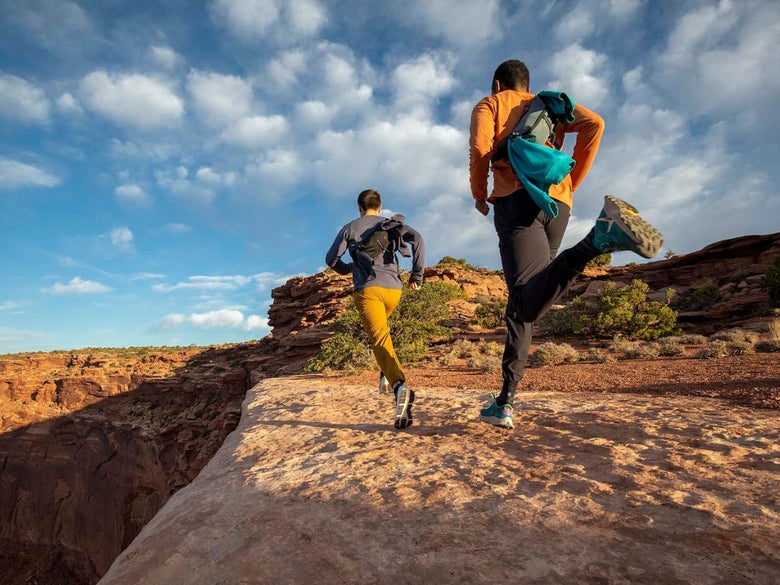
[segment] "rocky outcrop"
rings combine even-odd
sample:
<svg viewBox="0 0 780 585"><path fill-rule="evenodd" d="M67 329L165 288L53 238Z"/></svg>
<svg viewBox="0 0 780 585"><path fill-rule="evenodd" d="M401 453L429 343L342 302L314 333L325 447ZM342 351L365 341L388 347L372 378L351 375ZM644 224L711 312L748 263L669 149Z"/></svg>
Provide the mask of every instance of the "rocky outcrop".
<svg viewBox="0 0 780 585"><path fill-rule="evenodd" d="M780 252L780 233L764 235L751 235L717 242L695 252L649 263L588 270L580 281L571 288L574 294L595 294L607 281L619 284L628 284L634 279L640 279L649 285L652 297L661 300L666 298L667 289L672 289L677 300L705 286L714 285L720 292L720 300L709 306L695 311L681 309L678 320L686 328L708 334L723 328L747 324L768 313L768 293L760 288L760 280Z"/></svg>
<svg viewBox="0 0 780 585"><path fill-rule="evenodd" d="M208 350L200 349L128 360L114 356L39 354L0 359L0 407L3 413L3 432L0 436L0 582L9 585L36 583L95 583L120 551L125 548L172 494L195 478L239 421L241 402L251 381L246 361L263 350L263 342ZM118 368L128 373L119 377L115 372Z"/></svg>

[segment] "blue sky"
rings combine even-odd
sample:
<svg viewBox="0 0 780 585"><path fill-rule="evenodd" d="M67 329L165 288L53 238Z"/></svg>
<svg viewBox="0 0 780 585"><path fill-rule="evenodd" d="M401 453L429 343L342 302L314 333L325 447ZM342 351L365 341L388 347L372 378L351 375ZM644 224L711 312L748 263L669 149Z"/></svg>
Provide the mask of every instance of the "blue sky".
<svg viewBox="0 0 780 585"><path fill-rule="evenodd" d="M355 197L365 187L381 191L387 209L401 213L426 237L429 265L450 254L493 269L500 267L492 221L474 211L468 187L468 123L472 106L489 91L493 70L503 59L518 58L529 64L532 90L561 89L605 118L607 130L594 167L578 193L565 247L586 234L607 192L629 200L665 234L665 248L683 254L724 238L780 230L778 120L775 103L780 87L780 3L761 0L707 1L592 0L588 1L400 0L393 2L306 0L91 0L0 0L0 353L102 346L212 344L263 338L272 289L292 277L322 270L324 254L339 227L356 215ZM619 254L617 263L639 259Z"/></svg>

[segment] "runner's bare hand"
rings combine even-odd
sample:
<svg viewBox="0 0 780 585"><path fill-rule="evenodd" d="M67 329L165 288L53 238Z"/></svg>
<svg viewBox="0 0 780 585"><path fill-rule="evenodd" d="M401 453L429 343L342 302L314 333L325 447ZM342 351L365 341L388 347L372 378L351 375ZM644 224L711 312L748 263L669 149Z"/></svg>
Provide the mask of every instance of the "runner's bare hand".
<svg viewBox="0 0 780 585"><path fill-rule="evenodd" d="M475 201L475 209L481 213L482 215L487 216L489 213L489 208L488 203L484 200L479 200Z"/></svg>

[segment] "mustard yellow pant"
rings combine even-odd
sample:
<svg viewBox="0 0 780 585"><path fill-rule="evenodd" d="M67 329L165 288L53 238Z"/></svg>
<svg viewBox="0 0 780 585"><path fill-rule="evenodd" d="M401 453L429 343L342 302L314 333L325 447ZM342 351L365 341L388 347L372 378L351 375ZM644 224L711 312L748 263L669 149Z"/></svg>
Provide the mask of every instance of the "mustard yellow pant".
<svg viewBox="0 0 780 585"><path fill-rule="evenodd" d="M388 319L399 303L402 293L401 289L392 289L381 287L367 287L354 293L354 300L355 306L360 316L363 327L369 338L376 361L392 387L399 381L404 381L405 377L394 349L390 334Z"/></svg>

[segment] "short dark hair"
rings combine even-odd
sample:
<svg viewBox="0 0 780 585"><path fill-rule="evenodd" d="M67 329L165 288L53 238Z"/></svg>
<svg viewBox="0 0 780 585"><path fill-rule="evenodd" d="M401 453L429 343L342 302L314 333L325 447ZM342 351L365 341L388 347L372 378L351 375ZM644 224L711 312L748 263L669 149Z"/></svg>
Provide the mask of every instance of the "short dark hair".
<svg viewBox="0 0 780 585"><path fill-rule="evenodd" d="M518 60L507 60L499 65L494 73L493 82L498 81L508 88L528 90L530 86L530 75L527 66L522 62Z"/></svg>
<svg viewBox="0 0 780 585"><path fill-rule="evenodd" d="M363 190L358 196L357 201L359 207L364 210L377 210L381 208L381 197L380 193L372 189Z"/></svg>

